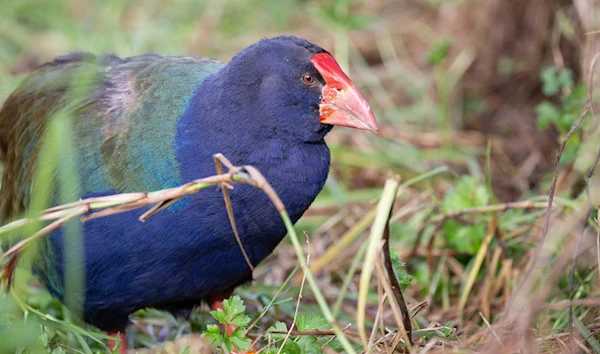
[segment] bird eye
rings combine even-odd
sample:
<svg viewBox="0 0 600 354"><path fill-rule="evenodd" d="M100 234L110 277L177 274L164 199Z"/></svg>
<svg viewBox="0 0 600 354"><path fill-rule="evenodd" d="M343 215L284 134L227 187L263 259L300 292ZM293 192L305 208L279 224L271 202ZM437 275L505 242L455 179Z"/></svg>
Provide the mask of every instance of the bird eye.
<svg viewBox="0 0 600 354"><path fill-rule="evenodd" d="M309 74L304 74L302 77L302 81L306 84L308 85L312 85L313 84L315 80L313 76Z"/></svg>

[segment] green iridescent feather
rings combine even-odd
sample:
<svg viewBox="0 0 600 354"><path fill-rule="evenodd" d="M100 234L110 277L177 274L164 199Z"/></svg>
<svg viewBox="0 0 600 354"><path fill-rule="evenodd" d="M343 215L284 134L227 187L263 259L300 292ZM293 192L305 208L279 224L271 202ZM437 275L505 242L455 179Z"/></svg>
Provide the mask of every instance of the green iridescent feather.
<svg viewBox="0 0 600 354"><path fill-rule="evenodd" d="M18 186L28 186L33 177L40 145L41 134L53 113L68 104L77 119L72 121L76 166L101 166L95 169L80 168L86 175L79 176L82 193L108 191L119 192L157 190L174 186L182 182L179 174L173 146L178 118L184 111L194 91L206 77L220 70L224 65L217 61L194 57L163 57L155 55L146 55L122 59L112 56L97 57L87 54L75 54L55 60L41 67L30 75L6 101L0 117L0 155L5 171L0 199L2 204L0 219L6 219L17 210L23 210L28 203L30 190ZM83 64L86 70L96 71L98 79L91 91L91 97L75 102L65 102L70 85L78 85L76 74L81 72Z"/></svg>

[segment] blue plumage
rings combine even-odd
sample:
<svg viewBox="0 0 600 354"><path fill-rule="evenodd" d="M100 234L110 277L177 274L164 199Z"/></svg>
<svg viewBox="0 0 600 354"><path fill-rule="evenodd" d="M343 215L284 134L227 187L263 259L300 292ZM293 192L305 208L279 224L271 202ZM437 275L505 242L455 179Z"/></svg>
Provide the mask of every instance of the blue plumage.
<svg viewBox="0 0 600 354"><path fill-rule="evenodd" d="M293 37L279 37L261 41L243 50L226 65L213 60L191 57L165 57L150 55L122 59L112 56L97 58L94 64L86 64L98 72L101 79L93 89L93 97L74 109L73 128L81 194L71 199L115 193L165 189L195 179L215 174L212 154L223 153L235 164L252 164L263 173L282 199L293 222L299 219L323 187L329 170L329 151L323 139L331 129L322 110L324 87L332 81L312 63L314 55L327 52L308 41ZM85 296L83 314L86 321L104 330L120 330L126 327L129 313L141 308L154 307L175 311L187 309L216 295L229 293L237 286L251 280L252 275L232 232L220 190L208 188L156 214L143 223L138 221L140 210L88 221L84 225ZM18 173L30 154L34 156L47 119L55 108L66 105L64 93L85 56L74 55L46 64L33 73L5 103L0 115L0 155L5 166L1 196L2 218L9 218L27 206L32 167ZM238 184L230 193L241 240L253 264L258 265L285 236L285 228L275 208L261 190ZM54 295L64 297L63 267L64 249L61 233L57 232L48 238L35 267Z"/></svg>

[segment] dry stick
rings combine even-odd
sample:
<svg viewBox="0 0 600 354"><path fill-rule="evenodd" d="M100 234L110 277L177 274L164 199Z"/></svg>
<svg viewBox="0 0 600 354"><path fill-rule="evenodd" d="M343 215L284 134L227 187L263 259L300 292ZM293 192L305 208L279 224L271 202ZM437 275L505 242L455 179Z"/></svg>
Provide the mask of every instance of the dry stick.
<svg viewBox="0 0 600 354"><path fill-rule="evenodd" d="M249 164L240 168L247 173L219 175L197 180L176 188L150 193L144 198L142 202L137 200L129 204L138 207L156 203L160 203L199 192L202 188L224 182L235 182L248 184L262 190L269 198L279 213L289 234L303 271L306 272L307 280L324 315L337 335L340 343L348 353L355 353L354 349L337 323L316 281L305 262L302 248L299 243L291 221L283 203L275 191L260 172ZM34 239L48 234L58 228L74 215L68 215L61 219L57 220L28 238L23 240L6 252L0 260L18 251ZM115 214L125 211L118 208L109 208L101 211L110 211L100 216ZM87 202L81 206L86 210L75 215L81 215L94 208ZM87 219L99 217L96 213L91 215ZM94 206L97 210L106 206ZM0 227L0 232L7 232L4 228Z"/></svg>
<svg viewBox="0 0 600 354"><path fill-rule="evenodd" d="M20 241L3 254L0 257L0 261L1 261L10 256L15 255L19 252L19 250L32 240L39 238L47 234L56 230L61 227L64 223L73 217L84 214L90 209L86 206L82 206L77 208L72 212L54 221L41 229L28 238Z"/></svg>
<svg viewBox="0 0 600 354"><path fill-rule="evenodd" d="M89 215L82 216L81 220L84 222L88 220L115 214L156 203L170 203L170 201L179 199L187 195L196 193L207 186L227 182L236 182L248 184L263 190L269 197L275 205L278 211L285 210L283 204L274 191L259 172L251 166L244 166L245 173L239 172L213 176L196 180L178 187L150 193L130 193L119 195L91 198L48 209L35 218L27 218L15 221L0 228L0 233L7 232L29 223L33 220L47 220L56 219L33 235L20 241L0 256L0 261L17 254L31 242L52 232L61 227L65 222L74 217L86 214L91 210L101 210ZM12 276L11 269L4 267L2 270L4 278L9 280ZM153 214L143 213L141 221ZM9 261L9 266L13 263Z"/></svg>
<svg viewBox="0 0 600 354"><path fill-rule="evenodd" d="M235 181L236 173L242 173L243 168L235 167L226 174L224 173L209 178L216 178L220 177L219 181L214 180L210 183L207 183L203 186L193 181L185 185L175 188L171 192L177 195L170 199L166 199L161 201L139 217L139 221L146 221L146 219L158 212L168 207L181 199L186 195L196 193L200 190L210 185L216 184L228 186L229 188L233 188L229 182Z"/></svg>
<svg viewBox="0 0 600 354"><path fill-rule="evenodd" d="M579 235L573 257L573 262L570 276L569 287L570 291L569 300L569 318L568 318L570 342L571 346L575 343L573 335L573 303L574 281L574 275L576 263L576 259L580 242L583 235L583 230ZM600 56L600 51L593 56L590 66L588 81L587 101L590 107L590 112L592 116L592 120L594 120L594 113L592 104L593 80L594 68L596 62ZM600 148L599 148L593 164L588 171L585 178L585 190L589 203L593 205L593 201L589 189L589 183L594 171L600 160ZM599 265L600 267L600 260Z"/></svg>
<svg viewBox="0 0 600 354"><path fill-rule="evenodd" d="M421 302L415 305L411 306L412 308L409 310L413 312L414 313L410 316L413 318L416 317L419 313L425 310L429 307L429 303L426 301L421 301Z"/></svg>
<svg viewBox="0 0 600 354"><path fill-rule="evenodd" d="M594 163L590 168L586 176L585 181L585 189L589 203L593 205L593 201L589 189L589 183L594 171L600 160L600 149L599 147ZM588 81L588 102L592 102L593 75L596 62L600 56L600 51L593 56L590 66L590 69ZM597 225L596 241L597 255L597 263L600 268L600 207L597 211L596 219ZM593 107L590 103L590 110L593 120L595 119L594 114ZM570 329L571 327L571 323L572 317L570 317Z"/></svg>
<svg viewBox="0 0 600 354"><path fill-rule="evenodd" d="M171 199L180 197L198 192L200 189L188 189L189 185L198 184L209 185L216 184L222 181L233 180L247 184L256 185L256 182L249 179L241 174L236 176L226 175L214 176L192 182L177 188L169 189L153 193L148 193L143 199L136 198L131 201L123 201L121 205L112 206L81 218L83 222L92 219L115 214ZM73 204L75 206L68 209L56 211L58 207L45 210L40 216L33 218L26 218L15 221L0 228L0 233L13 230L15 224L19 227L23 226L34 220L44 221L56 218L54 221L31 236L22 240L11 248L0 257L0 261L9 256L19 251L30 242L37 238L42 237L60 227L71 218L87 213L91 210L105 208L105 203L101 202L99 207L93 203L99 198L89 198ZM117 198L121 195L110 196L111 198ZM108 204L114 205L113 201Z"/></svg>
<svg viewBox="0 0 600 354"><path fill-rule="evenodd" d="M593 174L596 167L600 161L600 148L599 148L595 158L595 160L593 164L588 171L585 178L585 190L589 201L592 202L592 200L589 189L589 182Z"/></svg>
<svg viewBox="0 0 600 354"><path fill-rule="evenodd" d="M380 278L377 284L378 298L377 296L378 302L377 311L373 323L373 328L372 328L367 347L364 352L369 352L373 345L375 338L375 334L377 333L378 325L379 324L382 335L385 335L385 331L383 327L383 324L381 320L383 312L384 303L386 298L386 296L383 292Z"/></svg>
<svg viewBox="0 0 600 354"><path fill-rule="evenodd" d="M2 268L2 273L0 276L0 282L4 282L6 286L6 293L8 293L12 286L13 276L16 267L20 258L18 253L10 257L7 261Z"/></svg>
<svg viewBox="0 0 600 354"><path fill-rule="evenodd" d="M594 120L594 113L593 108L591 104L592 100L593 84L593 79L594 69L596 62L600 57L600 51L594 55L591 62L588 79L588 83L587 102L590 103L590 112L592 116L592 120ZM592 176L594 171L600 160L600 149L599 147L594 163L589 170L586 176L585 181L585 188L589 201L592 202L591 196L589 190L589 181Z"/></svg>
<svg viewBox="0 0 600 354"><path fill-rule="evenodd" d="M393 205L392 206L383 234L384 245L383 246L384 264L395 300L399 307L402 315L402 320L409 344L413 345L412 334L412 326L410 314L408 310L406 302L403 295L401 287L391 261L389 236L390 238L390 228L389 224L392 213Z"/></svg>
<svg viewBox="0 0 600 354"><path fill-rule="evenodd" d="M495 331L492 327L490 323L487 319L482 313L481 311L479 312L478 313L480 317L481 317L489 331L491 331L495 339L497 340L501 347L505 347L504 346L502 342L499 337Z"/></svg>
<svg viewBox="0 0 600 354"><path fill-rule="evenodd" d="M396 352L396 351L400 353L404 353L404 351L400 351L400 348L398 348L398 345L403 337L400 336L396 333L393 338L391 346L392 349L390 353Z"/></svg>
<svg viewBox="0 0 600 354"><path fill-rule="evenodd" d="M411 343L406 329L404 325L404 319L398 304L390 301L390 306L392 310L392 313L397 323L398 328L397 333L393 335L396 336L399 334L404 338L406 342L410 352L414 352L410 346ZM388 283L382 280L385 278L385 273L384 266L380 263L382 263L381 257L379 260L375 262L375 269L378 275L382 279L381 283L386 294L388 294L388 298L393 295L393 291ZM378 251L378 255L381 256L381 255ZM411 317L408 317L409 322ZM383 243L381 246L383 247Z"/></svg>
<svg viewBox="0 0 600 354"><path fill-rule="evenodd" d="M534 317L540 310L544 308L544 299L547 299L552 290L552 285L564 274L564 270L570 265L572 252L575 245L575 239L571 242L566 242L562 247L561 256L556 259L544 280L542 278L546 269L538 266L534 269L536 277L530 281L525 283L530 294L533 294L533 285L539 285L535 290L535 301L529 301L527 308L520 309L519 313L514 315L515 318L510 318L504 323L511 326L510 331L511 335L505 336L504 343L511 351L513 346L519 346L522 354L532 352L534 345L532 339L534 333L531 327L531 322ZM552 244L555 248L559 241L568 240L564 237L584 221L588 219L590 210L590 206L586 203L583 207L574 211L570 218L557 229L552 239L555 243ZM488 343L485 349L489 354L498 353L506 353L508 351ZM542 259L548 263L550 255L548 255Z"/></svg>
<svg viewBox="0 0 600 354"><path fill-rule="evenodd" d="M596 230L597 228L596 237L596 246L597 262L599 269L600 267L600 207L596 212ZM599 276L600 278L600 273Z"/></svg>
<svg viewBox="0 0 600 354"><path fill-rule="evenodd" d="M393 343L393 338L396 338L396 333L394 332L390 332L379 338L374 344L373 342L374 347L378 346L380 343L384 343L386 339L391 338ZM394 351L396 351L400 353L405 353L405 351L400 351L400 349L399 348L395 348ZM364 351L360 353L362 354L366 354L370 352Z"/></svg>
<svg viewBox="0 0 600 354"><path fill-rule="evenodd" d="M289 338L293 330L296 325L297 316L298 314L303 291L306 279L306 271L305 271L301 282L297 300L296 307L293 319L289 329L283 341L277 354L280 354L283 350L287 341ZM306 232L304 233L306 240L307 248L306 261L307 267L310 263L310 244L308 235Z"/></svg>
<svg viewBox="0 0 600 354"><path fill-rule="evenodd" d="M392 176L387 179L381 194L381 198L377 207L378 211L369 236L369 239L359 283L359 294L357 302L357 315L356 320L359 334L364 348L368 346L368 340L365 328L365 321L367 300L367 296L370 283L377 256L378 250L389 215L389 211L398 191L399 184L399 176Z"/></svg>
<svg viewBox="0 0 600 354"><path fill-rule="evenodd" d="M269 197L281 216L288 232L302 270L305 272L307 280L311 288L319 306L324 316L332 327L345 351L349 353L354 353L356 352L346 337L343 331L339 328L323 295L316 281L303 257L303 252L294 229L291 221L283 203L274 190L258 170L248 165L243 167L249 174L251 179L256 183L255 186L263 190Z"/></svg>
<svg viewBox="0 0 600 354"><path fill-rule="evenodd" d="M574 282L576 263L578 256L579 251L579 247L585 231L583 230L579 233L573 253L571 271L570 271L569 294L568 319L569 333L571 347L575 343L573 333L573 304L574 286Z"/></svg>
<svg viewBox="0 0 600 354"><path fill-rule="evenodd" d="M543 310L558 309L562 309L570 303L572 302L573 306L588 306L593 307L600 306L600 298L585 298L581 299L577 299L571 300L567 299L544 305L541 309Z"/></svg>
<svg viewBox="0 0 600 354"><path fill-rule="evenodd" d="M71 203L59 205L60 206L51 207L45 210L47 213L69 209L78 206L91 204L96 203L106 203L106 207L119 204L133 202L147 197L148 193L143 192L141 193L124 193L116 195L95 197L85 199L76 201Z"/></svg>
<svg viewBox="0 0 600 354"><path fill-rule="evenodd" d="M293 336L331 336L335 337L336 333L332 330L311 330L307 331L272 331L268 333L275 334L286 334L290 333ZM346 335L355 338L359 338L359 335L356 333L346 331L350 324L343 329L343 330Z"/></svg>
<svg viewBox="0 0 600 354"><path fill-rule="evenodd" d="M231 187L226 183L220 183L221 189L225 203L227 212L230 222L233 231L237 242L245 260L252 272L254 270L254 266L251 261L245 250L240 237L236 224L233 212L232 204L229 195L228 191L228 187ZM236 171L236 167L232 165L230 161L222 154L218 153L218 154L213 155L215 162L215 166L217 174L223 174L223 164L227 165L230 175Z"/></svg>
<svg viewBox="0 0 600 354"><path fill-rule="evenodd" d="M346 330L353 324L349 323L345 326L345 327L341 329L342 333L343 333L347 334L351 336L358 337L358 334L347 333ZM334 335L321 346L321 349L325 348L327 346L337 337L334 332Z"/></svg>
<svg viewBox="0 0 600 354"><path fill-rule="evenodd" d="M560 160L565 147L568 141L580 124L584 117L591 108L592 96L593 73L596 62L600 56L600 52L595 54L590 64L590 68L588 78L588 94L587 101L582 111L577 120L573 125L563 140L555 157L553 177L550 190L548 202L542 231L542 235L538 246L535 251L534 258L526 272L524 277L513 294L503 317L507 318L517 297L522 290L526 282L532 273L536 265L545 242L549 227L552 205L554 198L558 175ZM597 156L596 161L588 173L590 177L597 162L600 158ZM586 175L586 190L589 197L589 190L588 185L589 179Z"/></svg>
<svg viewBox="0 0 600 354"><path fill-rule="evenodd" d="M144 221L151 216L160 210L162 210L162 206L169 205L174 201L178 200L188 195L197 193L204 188L224 182L236 182L254 185L252 180L240 172L238 175L225 174L208 177L192 181L178 187L148 193L145 198L128 203L123 203L120 205L108 207L102 204L98 205L91 205L91 209L103 209L82 218L83 222L93 219L115 214L153 204L159 203L160 207L147 211L139 217L139 221Z"/></svg>
<svg viewBox="0 0 600 354"><path fill-rule="evenodd" d="M3 254L0 257L0 262L7 257L11 257L8 262L6 262L2 269L2 279L7 283L6 291L9 292L15 268L18 261L20 253L19 250L32 240L43 237L45 235L56 230L73 217L84 214L89 210L88 206L84 205L74 209L72 213L66 215L54 221L38 231L28 238L20 241Z"/></svg>
<svg viewBox="0 0 600 354"><path fill-rule="evenodd" d="M548 232L553 201L554 199L558 176L560 161L561 156L568 141L580 124L590 107L590 102L588 101L585 105L580 115L575 123L574 123L561 144L555 158L553 175L545 217L543 226L541 238L534 254L533 259L522 280L513 294L503 317L508 319L508 316L516 299L522 290L536 266L545 242Z"/></svg>
<svg viewBox="0 0 600 354"><path fill-rule="evenodd" d="M92 205L100 205L113 206L131 202L134 202L147 197L147 193L125 193L117 195L89 198L75 202L54 207L45 210L36 218L24 218L13 221L0 227L0 235L25 226L34 220L43 221L55 220L69 214L75 207L86 206L90 210L99 208L92 208Z"/></svg>

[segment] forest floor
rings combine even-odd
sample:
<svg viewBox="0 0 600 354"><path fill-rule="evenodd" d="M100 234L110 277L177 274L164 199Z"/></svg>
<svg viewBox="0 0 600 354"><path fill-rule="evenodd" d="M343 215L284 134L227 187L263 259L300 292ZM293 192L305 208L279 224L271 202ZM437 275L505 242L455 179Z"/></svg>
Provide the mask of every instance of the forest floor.
<svg viewBox="0 0 600 354"><path fill-rule="evenodd" d="M147 52L209 56L224 60L262 37L291 34L306 38L330 50L364 92L377 117L381 129L377 135L336 130L327 139L332 152L332 169L325 189L295 227L314 284L307 283L298 250L288 238L254 271L255 282L236 291L245 304L245 313L255 324L247 334L265 352L334 352L343 350L343 343L334 334L317 300L321 296L356 352L373 352L600 353L600 270L600 229L598 225L598 178L593 174L598 154L598 123L593 115L600 93L594 56L600 49L600 6L592 1L532 0L527 1L359 0L267 0L110 2L55 0L41 5L34 1L0 3L0 103L6 98L28 71L53 57L73 51L114 52L122 57ZM72 321L67 311L32 279L24 275L18 299L0 303L0 331L5 317L26 327L13 331L20 342L44 347L45 352L103 350L97 331ZM186 322L154 309L137 312L129 334L130 344L147 353L211 352L205 333L214 320L202 306ZM398 314L399 309L380 255L382 231L371 225L377 219L389 224L389 243L394 272L399 279L411 318L413 345L408 345ZM401 180L388 221L379 207L398 175ZM34 330L23 322L19 308L40 319ZM286 341L284 332L295 326Z"/></svg>

